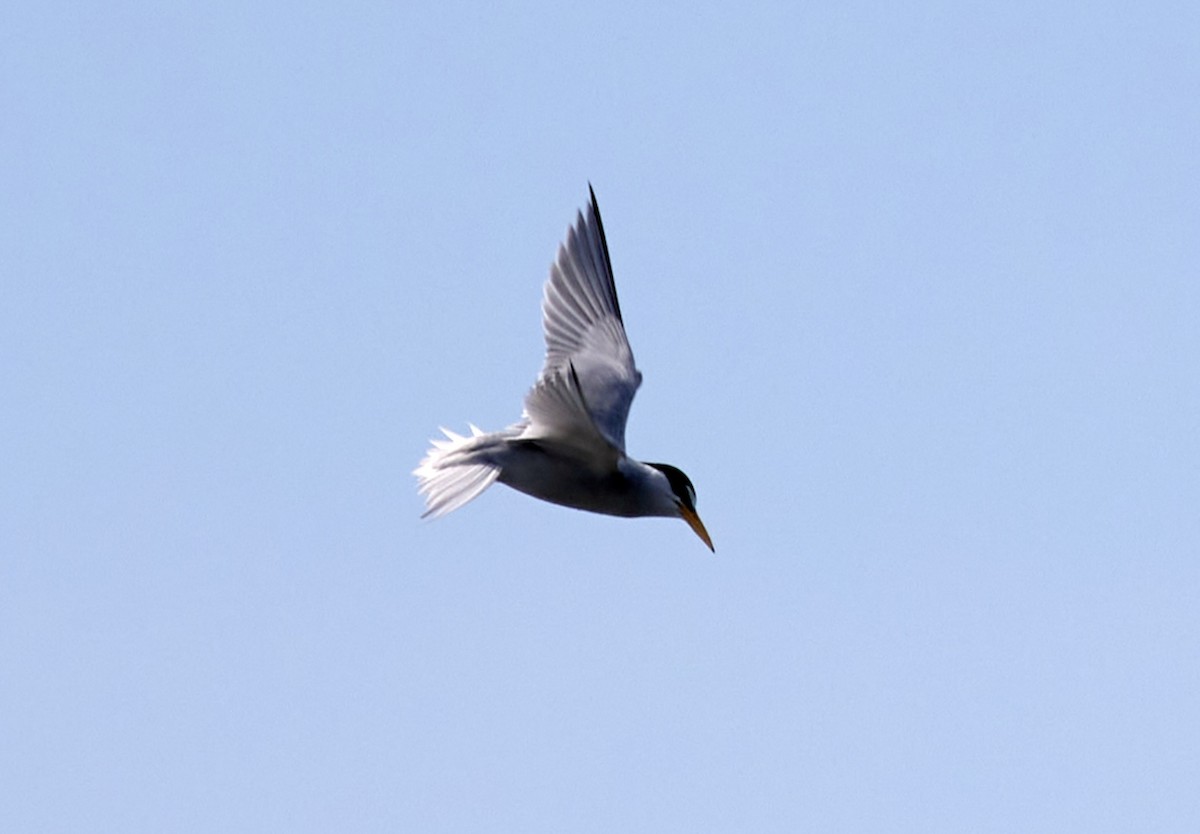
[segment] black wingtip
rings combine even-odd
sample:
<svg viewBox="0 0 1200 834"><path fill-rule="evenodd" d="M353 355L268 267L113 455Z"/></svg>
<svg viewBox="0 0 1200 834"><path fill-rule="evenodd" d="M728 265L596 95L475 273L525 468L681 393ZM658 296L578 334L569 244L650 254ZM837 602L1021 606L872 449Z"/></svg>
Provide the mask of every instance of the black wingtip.
<svg viewBox="0 0 1200 834"><path fill-rule="evenodd" d="M612 269L607 240L594 188L589 179L588 183L591 213L594 217L599 238L603 253L610 290L612 294L613 304L618 320L623 320L616 291L615 282L612 275Z"/></svg>

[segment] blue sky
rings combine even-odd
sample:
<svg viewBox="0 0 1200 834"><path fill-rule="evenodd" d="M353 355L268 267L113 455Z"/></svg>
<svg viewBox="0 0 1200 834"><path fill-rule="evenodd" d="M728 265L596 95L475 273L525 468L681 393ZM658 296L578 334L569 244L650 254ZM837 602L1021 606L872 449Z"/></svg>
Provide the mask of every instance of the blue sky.
<svg viewBox="0 0 1200 834"><path fill-rule="evenodd" d="M0 819L10 831L1190 831L1200 826L1200 234L1200 12L1194 4L757 4L746 7L626 4L103 4L10 3L0 15L0 689ZM499 487L441 521L424 523L411 472L437 427L509 424L541 364L540 284L590 181L600 197L630 341L645 377L626 435L631 455L680 465L695 482L715 557L680 522L596 517L540 503Z"/></svg>

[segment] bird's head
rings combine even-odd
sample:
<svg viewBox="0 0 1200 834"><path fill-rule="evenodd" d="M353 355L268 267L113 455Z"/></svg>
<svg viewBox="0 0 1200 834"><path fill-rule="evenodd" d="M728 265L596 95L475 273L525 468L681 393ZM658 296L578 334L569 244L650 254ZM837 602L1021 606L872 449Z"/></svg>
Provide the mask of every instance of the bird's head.
<svg viewBox="0 0 1200 834"><path fill-rule="evenodd" d="M694 486L686 474L676 467L667 464L655 463L646 463L660 472L666 477L673 496L677 515L682 518L710 549L715 552L711 539L697 513L695 506L696 496Z"/></svg>

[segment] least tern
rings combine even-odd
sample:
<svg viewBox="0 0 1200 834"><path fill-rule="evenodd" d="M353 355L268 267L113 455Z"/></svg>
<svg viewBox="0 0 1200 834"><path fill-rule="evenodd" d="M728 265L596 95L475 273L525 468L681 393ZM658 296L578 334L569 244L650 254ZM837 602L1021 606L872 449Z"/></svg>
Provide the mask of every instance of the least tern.
<svg viewBox="0 0 1200 834"><path fill-rule="evenodd" d="M623 325L607 244L594 191L589 185L590 203L567 232L545 285L542 308L546 353L543 370L525 399L522 419L503 430L486 433L471 425L471 437L442 428L446 439L436 439L414 473L428 505L423 517L444 515L471 501L496 481L534 497L576 509L624 517L660 516L682 518L711 550L716 550L695 509L695 490L688 476L672 465L636 461L625 454L625 428L630 407L641 381Z"/></svg>

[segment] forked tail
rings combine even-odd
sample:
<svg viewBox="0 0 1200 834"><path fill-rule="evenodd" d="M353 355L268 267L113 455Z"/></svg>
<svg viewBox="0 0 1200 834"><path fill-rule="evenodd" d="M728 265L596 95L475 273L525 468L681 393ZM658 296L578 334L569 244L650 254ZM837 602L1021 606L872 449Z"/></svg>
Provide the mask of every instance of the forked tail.
<svg viewBox="0 0 1200 834"><path fill-rule="evenodd" d="M432 446L413 473L419 480L419 492L426 497L426 510L421 517L439 517L461 507L476 497L495 481L501 469L489 460L490 456L485 453L499 438L500 433L486 434L471 424L472 437L465 437L442 427L446 439L432 439Z"/></svg>

